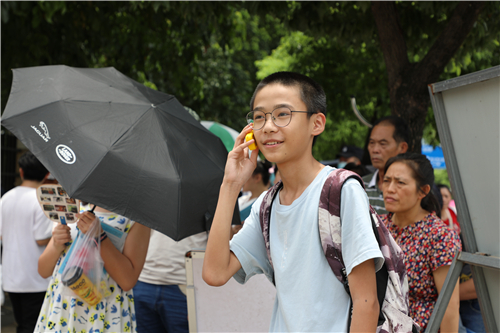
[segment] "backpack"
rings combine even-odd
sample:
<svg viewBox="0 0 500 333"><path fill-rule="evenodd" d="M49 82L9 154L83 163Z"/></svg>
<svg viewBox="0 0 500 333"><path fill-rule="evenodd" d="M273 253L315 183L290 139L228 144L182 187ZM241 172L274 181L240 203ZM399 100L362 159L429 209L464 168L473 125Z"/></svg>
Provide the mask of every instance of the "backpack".
<svg viewBox="0 0 500 333"><path fill-rule="evenodd" d="M377 331L381 333L411 332L418 333L420 328L409 315L409 291L406 268L404 261L404 254L374 210L370 205L370 214L374 233L385 260L383 267L376 273L377 285L377 294L380 308ZM343 185L347 179L352 178L357 179L364 189L364 183L357 173L342 169L335 169L330 172L322 188L319 205L318 224L321 242L326 258L334 274L343 285L346 291L350 297L349 286L342 255L340 210L341 190ZM259 212L260 222L268 257L272 267L272 261L270 253L269 232L272 203L282 186L281 180L269 190L264 197Z"/></svg>

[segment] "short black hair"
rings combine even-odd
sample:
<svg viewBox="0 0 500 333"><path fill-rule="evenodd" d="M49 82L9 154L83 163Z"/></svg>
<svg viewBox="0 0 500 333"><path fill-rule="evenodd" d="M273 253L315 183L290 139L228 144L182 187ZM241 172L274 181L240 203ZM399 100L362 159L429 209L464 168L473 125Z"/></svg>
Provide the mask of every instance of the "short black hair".
<svg viewBox="0 0 500 333"><path fill-rule="evenodd" d="M281 71L283 72L277 72L270 75L265 78L258 84L250 101L250 108L253 109L256 94L263 88L268 85L277 83L286 86L295 86L299 87L302 99L306 106L308 111L317 113L320 112L326 115L327 110L326 101L326 95L321 85L312 79L299 73Z"/></svg>
<svg viewBox="0 0 500 333"><path fill-rule="evenodd" d="M45 167L29 150L21 156L18 161L19 166L23 171L24 176L23 179L26 180L38 181L38 182L42 181L49 171Z"/></svg>
<svg viewBox="0 0 500 333"><path fill-rule="evenodd" d="M400 116L391 115L379 119L374 123L372 129L378 125L384 125L389 124L394 127L393 137L395 141L399 144L400 143L405 142L409 144L410 137L409 136L409 128L406 123Z"/></svg>
<svg viewBox="0 0 500 333"><path fill-rule="evenodd" d="M327 110L326 95L321 85L312 79L304 75L293 72L280 71L272 74L263 79L257 86L251 99L250 104L250 110L253 110L255 98L258 92L266 86L273 84L280 84L288 87L295 86L299 88L301 99L305 103L307 110L300 110L303 111L308 111L316 113L323 113L326 117ZM313 146L317 137L316 135L313 140ZM312 114L307 114L308 118L310 118Z"/></svg>
<svg viewBox="0 0 500 333"><path fill-rule="evenodd" d="M263 161L257 161L257 164L255 169L253 173L253 177L259 174L262 176L262 181L264 185L268 185L270 178L270 173L269 171L272 166L271 162L265 160Z"/></svg>

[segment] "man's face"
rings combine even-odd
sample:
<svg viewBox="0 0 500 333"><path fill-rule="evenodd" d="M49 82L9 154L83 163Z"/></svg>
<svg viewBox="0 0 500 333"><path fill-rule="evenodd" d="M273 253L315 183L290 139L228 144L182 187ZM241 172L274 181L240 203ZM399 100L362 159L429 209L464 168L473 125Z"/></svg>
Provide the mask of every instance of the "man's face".
<svg viewBox="0 0 500 333"><path fill-rule="evenodd" d="M373 167L382 170L384 167L388 159L401 153L407 152L407 143L403 142L398 144L394 138L393 139L394 126L390 124L385 124L381 123L373 128L370 137L368 145L368 149Z"/></svg>
<svg viewBox="0 0 500 333"><path fill-rule="evenodd" d="M260 150L267 160L278 164L296 161L304 157L308 151L310 156L313 136L321 133L324 128L319 131L315 123L315 119L323 115L313 114L309 118L307 113L292 113L291 122L285 127L278 127L273 122L270 114L266 114L266 121L263 128L254 131L255 139ZM306 104L301 100L299 88L295 86L284 86L280 84L271 84L263 88L257 93L254 101L253 110L258 110L268 113L281 106L287 107L293 111L307 111Z"/></svg>

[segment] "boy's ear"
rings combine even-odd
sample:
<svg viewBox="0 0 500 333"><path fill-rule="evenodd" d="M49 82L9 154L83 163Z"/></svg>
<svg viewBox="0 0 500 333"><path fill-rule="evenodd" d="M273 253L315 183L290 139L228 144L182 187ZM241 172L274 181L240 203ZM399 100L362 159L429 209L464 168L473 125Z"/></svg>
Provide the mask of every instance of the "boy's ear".
<svg viewBox="0 0 500 333"><path fill-rule="evenodd" d="M315 137L316 136L322 133L325 129L326 121L326 116L321 112L320 112L313 114L311 118L313 122L313 129L312 133Z"/></svg>

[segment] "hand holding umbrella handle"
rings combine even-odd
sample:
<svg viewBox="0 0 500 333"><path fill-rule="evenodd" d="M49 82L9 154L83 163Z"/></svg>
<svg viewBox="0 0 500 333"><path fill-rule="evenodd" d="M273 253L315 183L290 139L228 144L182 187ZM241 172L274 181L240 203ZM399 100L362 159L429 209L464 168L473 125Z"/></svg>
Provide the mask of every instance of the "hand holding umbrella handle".
<svg viewBox="0 0 500 333"><path fill-rule="evenodd" d="M96 231L94 227L96 234L100 233L101 226L100 228L100 222L99 220L92 211L86 211L80 214L76 214L79 219L77 223L78 228L82 233L86 234L89 230L92 231L94 222L96 219L98 224L99 222L99 227Z"/></svg>

